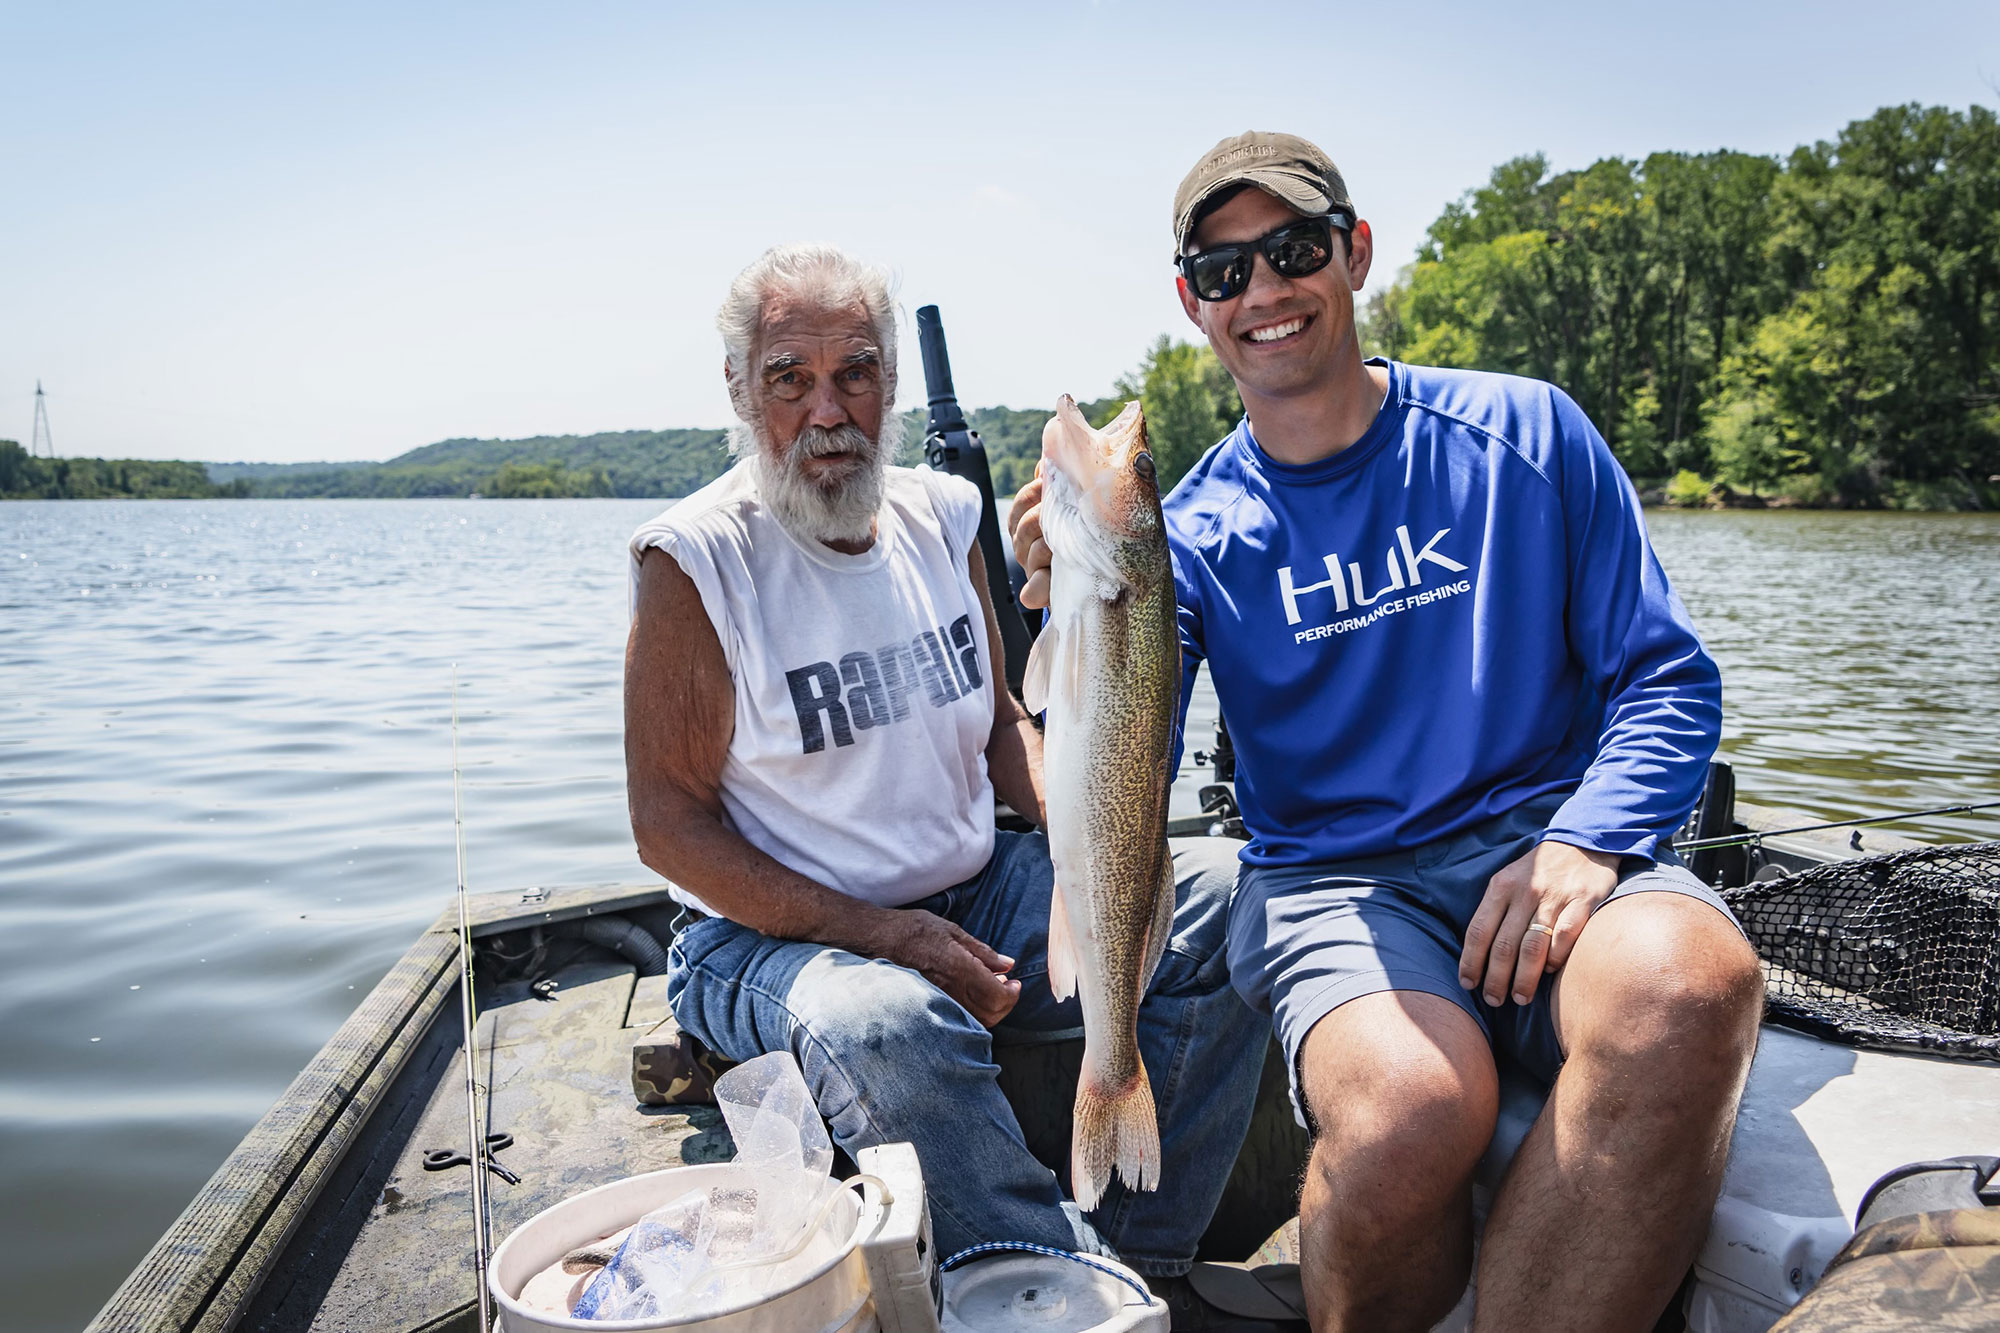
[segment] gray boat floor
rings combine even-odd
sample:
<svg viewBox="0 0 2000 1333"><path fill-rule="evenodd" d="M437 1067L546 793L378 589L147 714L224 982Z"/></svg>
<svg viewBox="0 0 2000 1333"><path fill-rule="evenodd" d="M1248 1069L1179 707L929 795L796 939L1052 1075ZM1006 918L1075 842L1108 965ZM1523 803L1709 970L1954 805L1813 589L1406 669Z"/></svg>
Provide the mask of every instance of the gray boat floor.
<svg viewBox="0 0 2000 1333"><path fill-rule="evenodd" d="M427 1172L422 1157L434 1148L462 1152L466 1142L464 1075L453 1004L434 1025L303 1219L238 1327L256 1330L437 1330L473 1328L474 1269L467 1167ZM554 971L559 984L547 1000L532 996L525 981L494 987L479 997L482 1080L491 1090L488 1132L505 1131L515 1139L496 1159L522 1177L518 1186L489 1176L492 1241L496 1244L531 1216L586 1189L668 1166L728 1160L734 1146L715 1106L642 1107L630 1084L632 1043L667 1016L664 977L637 978L630 964L590 958ZM1307 1139L1291 1118L1282 1065L1273 1046L1255 1119L1203 1249L1203 1258L1247 1258L1292 1212ZM1082 1042L996 1049L1003 1087L1017 1108L1030 1149L1061 1175L1069 1152L1070 1107Z"/></svg>
<svg viewBox="0 0 2000 1333"><path fill-rule="evenodd" d="M468 1167L427 1172L421 1159L433 1148L464 1152L467 1137L463 1063L457 1023L441 1020L434 1027L299 1228L277 1269L248 1309L242 1327L253 1329L428 1329L466 1323L475 1292ZM522 1178L517 1186L489 1176L491 1227L495 1242L543 1209L586 1189L627 1176L679 1164L727 1160L734 1150L714 1106L651 1108L638 1105L630 1088L631 1045L667 1014L663 978L637 979L630 964L592 960L573 963L555 974L560 984L546 1001L530 995L526 981L506 984L481 997L480 1036L483 1082L491 1089L489 1128L515 1138L496 1158Z"/></svg>
<svg viewBox="0 0 2000 1333"><path fill-rule="evenodd" d="M473 1328L474 1265L467 1168L427 1172L421 1159L434 1148L462 1152L466 1141L463 1066L452 1005L426 1036L299 1225L238 1327L259 1330L456 1330ZM480 1048L491 1104L488 1129L514 1136L498 1159L522 1177L518 1186L490 1177L492 1236L495 1243L537 1213L588 1188L669 1166L728 1160L734 1147L715 1106L641 1107L630 1088L631 1046L667 1015L663 977L637 978L630 964L592 957L559 968L553 996L537 999L524 981L491 988L481 1001ZM2000 1070L1989 1064L1855 1050L1767 1026L1743 1105L1723 1195L1767 1212L1817 1220L1801 1253L1808 1281L1846 1238L1861 1191L1885 1169L1921 1157L2000 1150ZM1291 1115L1281 1062L1273 1049L1246 1144L1201 1251L1209 1259L1295 1260L1296 1235L1274 1235L1292 1214L1307 1142ZM1031 1151L1062 1175L1070 1139L1069 1104L1081 1055L1080 1040L995 1049L1003 1087L1016 1109ZM1491 1187L1540 1108L1540 1092L1523 1082L1506 1090L1494 1149L1482 1175ZM1697 1271L1728 1268L1727 1255L1705 1253Z"/></svg>
<svg viewBox="0 0 2000 1333"><path fill-rule="evenodd" d="M433 1002L438 1013L285 1242L235 1327L259 1330L456 1330L473 1328L474 1267L467 1167L427 1172L421 1159L432 1149L466 1150L464 1078L455 1003ZM495 1243L541 1210L589 1188L668 1166L727 1160L734 1148L714 1106L648 1108L637 1103L630 1082L632 1044L667 1015L664 978L638 978L629 964L594 954L554 971L559 986L544 1000L520 980L481 991L481 1081L492 1090L487 1128L514 1136L498 1160L522 1177L518 1186L490 1178L491 1234ZM1797 1217L1825 1217L1824 1243L1837 1245L1861 1189L1878 1170L1928 1153L2000 1150L2000 1068L1909 1056L1860 1053L1768 1028L1741 1117L1726 1195ZM1282 1062L1273 1046L1243 1151L1202 1247L1202 1258L1233 1260L1253 1255L1279 1260L1296 1240L1272 1234L1293 1214L1307 1141L1292 1117ZM1014 1104L1031 1152L1065 1176L1080 1040L1049 1045L996 1047L1002 1087ZM1493 1155L1494 1177L1540 1106L1538 1094L1522 1088L1504 1111ZM578 891L579 910L631 910L658 896ZM518 925L519 908L494 898L495 929ZM1803 865L1848 851L1801 846ZM571 914L562 901L548 904L546 919ZM1908 1133L1916 1120L1935 1132Z"/></svg>

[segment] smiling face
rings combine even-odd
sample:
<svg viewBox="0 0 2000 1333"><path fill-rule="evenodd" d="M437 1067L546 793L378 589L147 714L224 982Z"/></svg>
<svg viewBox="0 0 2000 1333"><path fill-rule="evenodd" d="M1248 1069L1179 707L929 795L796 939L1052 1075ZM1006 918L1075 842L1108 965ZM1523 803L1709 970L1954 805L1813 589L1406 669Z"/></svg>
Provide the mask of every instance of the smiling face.
<svg viewBox="0 0 2000 1333"><path fill-rule="evenodd" d="M1357 222L1351 234L1336 232L1334 260L1316 273L1292 280L1275 273L1261 252L1253 258L1249 284L1241 294L1221 302L1199 302L1181 279L1178 286L1185 312L1202 330L1234 381L1254 421L1257 402L1315 392L1334 378L1344 357L1359 361L1353 314L1354 294L1364 283L1372 254L1372 239L1366 222ZM1299 214L1260 188L1244 187L1202 219L1191 239L1189 253L1224 244L1251 242L1299 218Z"/></svg>

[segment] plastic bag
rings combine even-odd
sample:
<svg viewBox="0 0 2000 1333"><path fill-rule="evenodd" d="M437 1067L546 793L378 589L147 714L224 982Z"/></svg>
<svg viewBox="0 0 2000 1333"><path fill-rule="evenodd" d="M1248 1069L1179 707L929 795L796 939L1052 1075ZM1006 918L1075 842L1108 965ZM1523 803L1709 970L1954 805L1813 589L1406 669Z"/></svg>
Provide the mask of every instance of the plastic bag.
<svg viewBox="0 0 2000 1333"><path fill-rule="evenodd" d="M831 1178L833 1147L794 1057L776 1051L735 1067L716 1082L716 1097L737 1148L734 1164L745 1169L732 1182L686 1193L639 1219L613 1258L586 1287L572 1314L578 1318L608 1320L699 1316L704 1309L734 1306L787 1289L844 1238L829 1237L826 1204L839 1184Z"/></svg>
<svg viewBox="0 0 2000 1333"><path fill-rule="evenodd" d="M698 1268L696 1258L706 1233L708 1191L690 1191L643 1217L630 1228L610 1262L586 1285L571 1314L578 1319L618 1319L652 1317L662 1306L654 1294L682 1290Z"/></svg>

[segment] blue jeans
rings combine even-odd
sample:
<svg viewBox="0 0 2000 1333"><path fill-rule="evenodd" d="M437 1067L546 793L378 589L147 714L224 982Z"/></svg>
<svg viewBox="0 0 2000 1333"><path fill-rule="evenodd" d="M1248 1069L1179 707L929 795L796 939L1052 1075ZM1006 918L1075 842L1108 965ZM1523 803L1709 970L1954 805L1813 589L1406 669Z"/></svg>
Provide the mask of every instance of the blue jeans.
<svg viewBox="0 0 2000 1333"><path fill-rule="evenodd" d="M1161 1189L1138 1194L1116 1181L1087 1217L1061 1195L1056 1176L1031 1155L1012 1109L999 1088L991 1049L996 1035L916 971L814 943L776 940L722 918L705 917L681 930L670 950L669 1002L682 1027L723 1056L740 1061L780 1049L794 1053L836 1143L849 1154L886 1142L911 1141L920 1156L940 1255L985 1241L1026 1241L1080 1251L1116 1254L1144 1274L1173 1275L1187 1271L1237 1156L1254 1105L1269 1029L1230 986L1223 940L1238 867L1233 839L1175 839L1176 908L1173 934L1139 1013L1139 1043L1159 1115L1163 1164ZM1053 873L1045 838L1002 831L990 862L977 877L911 905L951 920L1016 963L1020 999L996 1030L1003 1044L1061 1040L1081 1032L1080 1004L1053 1001L1046 976L1046 937Z"/></svg>

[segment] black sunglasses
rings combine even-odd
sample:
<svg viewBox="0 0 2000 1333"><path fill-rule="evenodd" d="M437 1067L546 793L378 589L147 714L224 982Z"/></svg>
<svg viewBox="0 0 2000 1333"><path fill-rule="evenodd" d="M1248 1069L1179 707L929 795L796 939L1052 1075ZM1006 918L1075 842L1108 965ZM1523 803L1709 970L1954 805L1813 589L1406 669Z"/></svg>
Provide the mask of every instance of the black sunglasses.
<svg viewBox="0 0 2000 1333"><path fill-rule="evenodd" d="M1249 285L1254 255L1261 251L1274 272L1289 279L1303 278L1323 269L1333 258L1332 229L1351 230L1351 224L1344 214L1302 219L1276 229L1252 241L1221 245L1178 258L1177 264L1191 291L1203 302L1219 302L1238 296Z"/></svg>

